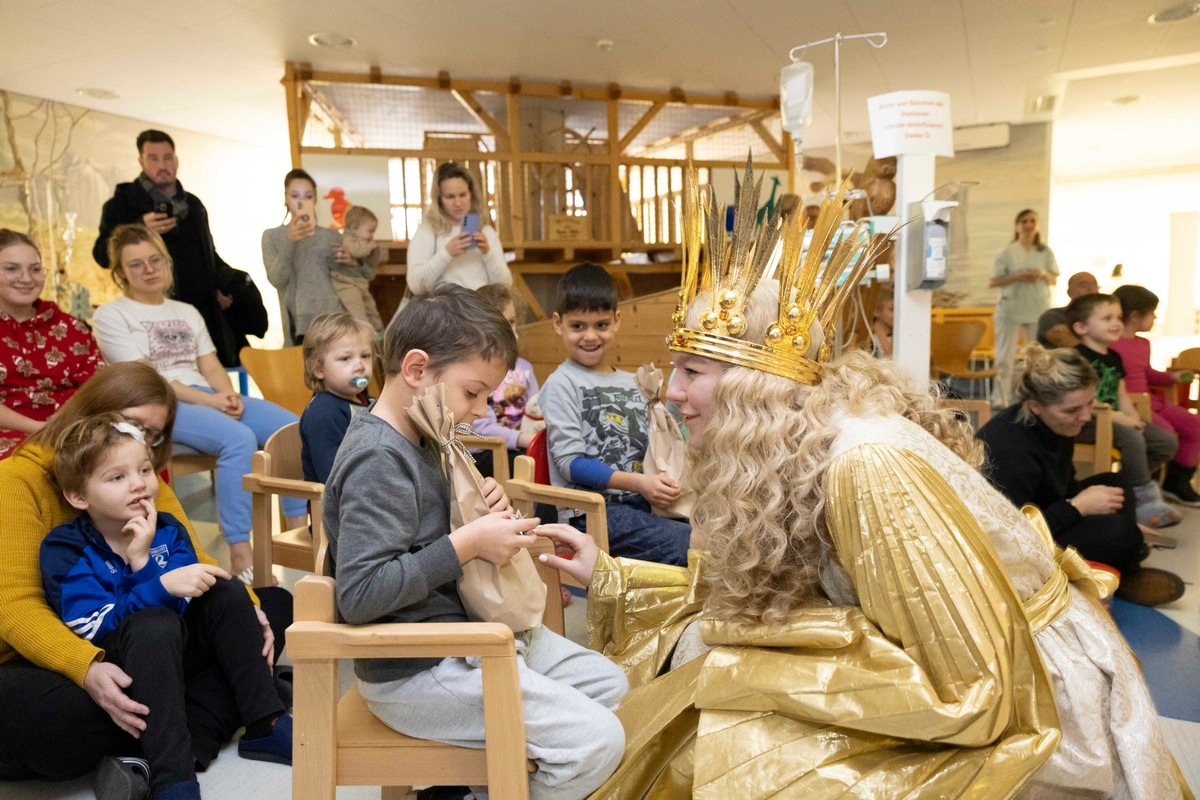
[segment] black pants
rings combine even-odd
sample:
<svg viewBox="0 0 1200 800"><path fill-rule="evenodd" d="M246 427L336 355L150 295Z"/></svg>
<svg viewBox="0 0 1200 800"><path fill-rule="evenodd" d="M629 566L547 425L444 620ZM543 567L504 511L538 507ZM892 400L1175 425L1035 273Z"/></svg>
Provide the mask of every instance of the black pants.
<svg viewBox="0 0 1200 800"><path fill-rule="evenodd" d="M66 677L21 659L0 665L0 779L64 779L86 774L106 755L139 753L146 741L146 733L140 742L122 731L85 691ZM244 722L239 712L232 686L219 672L215 653L210 651L213 637L192 636L177 614L167 612L174 625L161 625L168 630L168 639L177 638L182 642L177 652L187 656L185 699L189 721L179 727L191 737L192 756L203 770ZM253 654L266 671L261 655L262 635L244 587L231 581L219 583L203 597L193 601L188 611L199 615L206 604L199 601L234 598L233 606L245 606L254 631ZM276 658L283 646L283 632L292 619L292 597L285 589L273 588L255 590L275 634ZM154 709L155 705L133 691L133 685L127 694ZM221 650L232 644L219 637ZM210 653L203 653L202 642L209 642ZM138 682L129 665L121 667ZM114 662L114 650L109 650L105 658ZM141 687L155 683L153 674ZM282 708L276 693L275 703Z"/></svg>
<svg viewBox="0 0 1200 800"><path fill-rule="evenodd" d="M1080 489L1095 485L1116 486L1125 489L1125 502L1116 513L1083 516L1078 523L1055 535L1056 540L1062 547L1073 546L1085 559L1112 566L1123 574L1135 571L1144 556L1145 546L1144 538L1137 524L1135 500L1132 492L1120 475L1112 473L1100 473L1080 482Z"/></svg>

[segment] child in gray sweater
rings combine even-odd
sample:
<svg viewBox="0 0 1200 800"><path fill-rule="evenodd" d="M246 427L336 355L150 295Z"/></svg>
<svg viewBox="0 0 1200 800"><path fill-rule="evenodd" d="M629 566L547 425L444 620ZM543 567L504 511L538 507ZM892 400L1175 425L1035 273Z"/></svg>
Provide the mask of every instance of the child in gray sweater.
<svg viewBox="0 0 1200 800"><path fill-rule="evenodd" d="M516 337L500 312L472 291L448 283L412 300L387 328L384 358L385 382L377 403L351 421L326 484L324 518L335 568L339 613L350 624L381 622L461 622L467 619L455 582L472 557L502 565L537 538L531 533L540 520L514 519L502 488L490 478L482 486L492 514L450 531L450 495L436 443L424 441L406 412L417 394L431 386L445 382L456 421L469 423L485 415L487 398L516 362ZM519 635L517 645L528 755L538 766L529 778L532 800L586 798L610 776L621 760L624 744L623 728L613 712L629 686L621 669L603 656L540 627ZM361 691L371 711L388 726L409 736L480 748L485 743L481 669L466 658L360 659L354 664Z"/></svg>

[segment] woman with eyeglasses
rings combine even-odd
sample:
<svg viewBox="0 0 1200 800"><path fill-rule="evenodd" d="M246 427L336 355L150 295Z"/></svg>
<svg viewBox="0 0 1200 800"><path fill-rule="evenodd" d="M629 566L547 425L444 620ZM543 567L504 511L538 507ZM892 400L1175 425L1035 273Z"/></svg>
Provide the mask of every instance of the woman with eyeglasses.
<svg viewBox="0 0 1200 800"><path fill-rule="evenodd" d="M125 296L97 308L94 318L95 334L105 358L111 363L140 360L152 364L168 382L179 401L174 430L174 440L217 458L215 488L221 529L230 550L231 572L248 585L253 581L251 544L251 497L242 487L242 476L250 472L252 455L277 430L299 419L294 414L266 400L241 396L233 388L227 373L217 357L202 317L192 306L168 298L172 282L172 264L161 237L141 225L118 226L109 240L111 275ZM299 527L306 522L305 501L286 497L283 503L288 528Z"/></svg>
<svg viewBox="0 0 1200 800"><path fill-rule="evenodd" d="M146 727L147 708L137 700L138 692L126 670L106 660L104 653L65 625L45 602L38 558L41 541L51 528L75 518L79 511L68 504L55 483L52 471L54 454L66 431L78 420L102 413L118 412L144 432L147 442L153 442L154 467L161 469L170 457L172 428L177 416L176 395L155 369L146 363L130 362L103 367L39 430L0 465L0 590L0 723L0 780L69 778L88 773L106 756L139 754L138 736ZM194 759L206 766L242 723L227 711L232 703L209 701L190 732ZM277 658L283 645L283 632L291 618L291 596L281 588L257 590L264 641L263 656ZM216 564L197 542L194 529L169 485L161 485L155 507L176 517L185 527L200 562ZM211 683L194 688L211 690Z"/></svg>
<svg viewBox="0 0 1200 800"><path fill-rule="evenodd" d="M84 323L61 310L54 302L40 299L46 278L39 251L27 235L8 229L0 229L0 459L6 458L29 436L44 427L47 421L103 363L92 335Z"/></svg>

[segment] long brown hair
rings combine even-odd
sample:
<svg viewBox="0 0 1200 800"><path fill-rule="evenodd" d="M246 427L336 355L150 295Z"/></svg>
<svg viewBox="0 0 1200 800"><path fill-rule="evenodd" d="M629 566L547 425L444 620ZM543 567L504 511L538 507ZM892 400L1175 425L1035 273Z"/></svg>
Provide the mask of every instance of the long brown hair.
<svg viewBox="0 0 1200 800"><path fill-rule="evenodd" d="M1028 215L1038 216L1036 210L1027 208L1020 211L1016 216L1014 220L1014 228L1019 224L1022 218ZM1042 243L1040 232L1035 232L1033 243L1036 250L1041 251L1045 250L1047 246ZM1013 242L1019 240L1019 233L1014 230Z"/></svg>
<svg viewBox="0 0 1200 800"><path fill-rule="evenodd" d="M141 362L133 361L108 365L98 371L79 388L75 393L50 419L46 426L30 437L22 446L38 442L54 450L58 449L67 430L78 420L101 413L120 412L125 409L145 405L162 405L167 412L163 441L153 449L155 468L163 469L171 453L171 433L176 413L177 400L169 385L151 365Z"/></svg>

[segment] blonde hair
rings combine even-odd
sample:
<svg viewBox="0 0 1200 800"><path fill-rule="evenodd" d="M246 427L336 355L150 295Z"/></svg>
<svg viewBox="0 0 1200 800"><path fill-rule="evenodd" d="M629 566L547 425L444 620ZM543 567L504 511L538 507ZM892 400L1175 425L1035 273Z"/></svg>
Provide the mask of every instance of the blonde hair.
<svg viewBox="0 0 1200 800"><path fill-rule="evenodd" d="M718 617L747 622L779 623L796 608L834 595L837 602L847 602L851 589L848 575L832 557L824 516L826 474L832 462L831 446L837 434L836 417L848 411L857 415L897 414L921 426L974 468L982 463L983 450L968 427L949 410L937 409L937 397L890 361L876 359L863 351L851 351L823 367L821 381L815 387L746 367L728 367L714 391L712 420L705 429L703 448L689 450L687 480L694 487L704 487L690 517L697 539L713 554L705 573L710 592L705 611ZM774 284L759 286L747 307L745 339L760 339L777 312L777 289Z"/></svg>
<svg viewBox="0 0 1200 800"><path fill-rule="evenodd" d="M1020 403L1017 420L1026 424L1034 424L1035 416L1028 407L1028 400L1044 405L1054 405L1060 402L1066 394L1081 389L1093 387L1098 384L1098 375L1092 366L1082 354L1073 348L1046 349L1035 342L1021 350L1020 359L1025 362L1014 391Z"/></svg>
<svg viewBox="0 0 1200 800"><path fill-rule="evenodd" d="M321 368L322 363L331 346L341 338L354 334L361 336L370 344L373 355L372 363L376 352L376 332L370 324L344 311L321 314L314 319L305 335L302 349L304 365L303 379L306 387L313 392L326 391L324 380L316 377L316 371Z"/></svg>
<svg viewBox="0 0 1200 800"><path fill-rule="evenodd" d="M468 169L454 162L446 162L439 165L435 172L430 192L430 201L423 214L422 222L430 227L435 235L441 235L449 232L453 227L453 222L446 214L441 204L441 185L444 181L457 178L465 182L471 197L469 213L480 213L480 228L489 223L485 213L481 209L481 204L474 177Z"/></svg>
<svg viewBox="0 0 1200 800"><path fill-rule="evenodd" d="M141 224L127 224L118 226L113 232L108 242L108 253L111 276L114 283L124 294L128 295L130 290L129 278L122 263L121 255L126 247L145 242L155 247L166 262L167 282L163 290L165 296L173 286L173 261L161 236Z"/></svg>
<svg viewBox="0 0 1200 800"><path fill-rule="evenodd" d="M373 212L364 207L355 205L346 211L343 218L345 231L352 232L365 222L374 222L378 225L378 218Z"/></svg>

